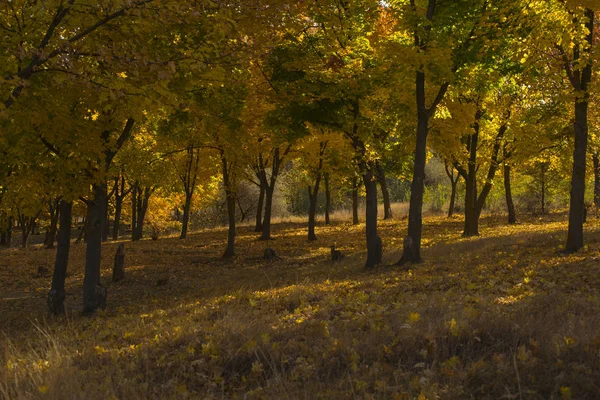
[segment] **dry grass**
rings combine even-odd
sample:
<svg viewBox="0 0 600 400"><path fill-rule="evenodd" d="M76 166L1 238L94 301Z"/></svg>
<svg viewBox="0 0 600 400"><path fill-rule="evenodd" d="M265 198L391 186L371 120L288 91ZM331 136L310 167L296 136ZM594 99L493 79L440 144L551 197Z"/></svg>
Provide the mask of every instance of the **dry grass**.
<svg viewBox="0 0 600 400"><path fill-rule="evenodd" d="M385 266L370 272L363 271L363 228L338 221L329 227L317 227L318 242L307 243L305 224L287 222L274 226L274 242L259 242L249 227L240 228L236 259L225 261L219 258L226 242L224 229L202 231L183 241L174 238L126 244L127 279L122 283L109 285L109 308L89 319L80 315L84 246L73 246L67 301L71 313L65 319L45 320L44 310L48 279L33 278L39 265L51 265L53 252L35 249L2 251L0 284L4 289L0 302L4 336L0 345L0 397L64 399L220 398L311 399L317 398L430 399L600 399L600 245L599 222L593 219L587 227L587 248L568 257L558 252L565 238L565 215L553 215L512 226L505 225L503 218L485 217L479 238L460 238L462 219L427 218L424 233L424 262L407 271ZM381 221L381 232L388 265L397 259L406 221ZM342 264L328 261L329 245L335 242L348 255ZM103 280L110 280L110 260L117 244L104 245ZM261 260L262 249L273 246L282 259L271 263ZM169 284L157 287L156 281L167 278Z"/></svg>

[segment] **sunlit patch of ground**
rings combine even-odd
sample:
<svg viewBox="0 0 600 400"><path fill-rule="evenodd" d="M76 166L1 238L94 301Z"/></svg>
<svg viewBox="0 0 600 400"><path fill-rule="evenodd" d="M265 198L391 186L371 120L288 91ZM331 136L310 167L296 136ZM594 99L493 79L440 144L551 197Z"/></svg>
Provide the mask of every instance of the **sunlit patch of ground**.
<svg viewBox="0 0 600 400"><path fill-rule="evenodd" d="M73 245L67 294L68 318L46 320L45 299L50 277L37 277L37 266L52 267L54 252L38 249L2 251L0 310L5 337L0 348L0 398L78 398L397 398L401 399L600 398L600 222L591 218L586 226L586 249L568 256L560 252L566 236L566 214L555 214L538 218L524 218L518 225L507 226L503 217L489 216L482 218L479 237L463 239L461 218L429 217L425 219L422 263L406 269L390 266L399 258L407 220L379 221L386 266L364 272L364 227L337 221L331 226L317 226L318 242L307 242L305 222L281 222L273 225L273 241L261 242L248 225L238 229L236 258L221 260L226 240L225 229L204 230L183 240L172 237L126 244L127 277L123 283L110 284L112 256L116 250L115 242L104 245L102 280L108 285L108 309L90 318L80 315L85 245ZM329 246L334 244L347 255L342 262L330 262ZM262 261L264 247L274 248L280 260Z"/></svg>

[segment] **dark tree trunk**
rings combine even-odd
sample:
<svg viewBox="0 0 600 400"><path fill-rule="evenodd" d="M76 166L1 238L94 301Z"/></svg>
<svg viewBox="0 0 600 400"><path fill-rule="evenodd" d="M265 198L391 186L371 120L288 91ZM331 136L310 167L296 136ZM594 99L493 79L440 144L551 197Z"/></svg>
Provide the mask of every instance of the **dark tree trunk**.
<svg viewBox="0 0 600 400"><path fill-rule="evenodd" d="M315 232L315 225L317 204L318 194L321 176L320 177L320 173L317 177L314 188L314 191L309 185L308 189L309 201L308 236L308 241L313 241L317 240Z"/></svg>
<svg viewBox="0 0 600 400"><path fill-rule="evenodd" d="M137 216L138 208L137 210L138 204L137 200L138 194L138 187L137 182L132 186L131 207L132 207L131 216L131 237L132 241L138 240L137 236L137 222L138 218Z"/></svg>
<svg viewBox="0 0 600 400"><path fill-rule="evenodd" d="M320 143L319 156L319 161L318 166L316 172L316 177L315 182L314 189L313 191L309 185L308 189L309 203L308 238L308 241L313 241L317 240L315 232L315 226L317 203L320 184L322 177L322 172L324 160L324 156L327 146L328 142L326 141Z"/></svg>
<svg viewBox="0 0 600 400"><path fill-rule="evenodd" d="M124 243L120 243L117 248L114 260L112 279L113 282L117 282L122 281L125 277L125 268L124 264L125 260L125 254Z"/></svg>
<svg viewBox="0 0 600 400"><path fill-rule="evenodd" d="M421 262L421 255L420 255L422 231L422 211L424 187L426 156L426 147L428 132L428 118L424 109L421 107L418 118L416 147L414 163L413 178L411 186L411 193L409 206L408 229L408 234L404 241L403 255L397 264L402 265L408 262L417 263ZM424 101L424 73L417 71L417 88Z"/></svg>
<svg viewBox="0 0 600 400"><path fill-rule="evenodd" d="M115 210L112 237L113 240L117 240L119 239L120 227L120 221L122 210L123 200L124 199L117 196L115 199Z"/></svg>
<svg viewBox="0 0 600 400"><path fill-rule="evenodd" d="M594 20L594 11L586 8L585 13L587 20L585 24L589 32L586 38L586 44L590 47L586 51L589 57L583 69L576 70L567 63L565 67L576 91L584 95L577 94L575 102L574 141L573 164L570 198L568 233L565 250L569 252L577 251L584 246L583 228L585 204L584 203L586 163L586 153L588 137L588 115L589 97L588 86L592 79L592 58L590 54L593 48ZM575 61L580 61L580 56L576 51ZM579 49L576 44L575 49Z"/></svg>
<svg viewBox="0 0 600 400"><path fill-rule="evenodd" d="M102 235L102 241L105 242L108 240L110 225L110 215L109 208L110 200L115 193L118 188L117 185L118 185L115 181L115 183L111 189L107 194L105 208L105 218Z"/></svg>
<svg viewBox="0 0 600 400"><path fill-rule="evenodd" d="M84 285L83 308L84 313L90 313L105 305L105 298L102 294L100 278L101 274L101 248L103 228L105 220L105 209L107 192L105 183L103 184L97 184L93 186L93 198L88 202L87 213L87 234L88 238L86 250L86 260L84 280Z"/></svg>
<svg viewBox="0 0 600 400"><path fill-rule="evenodd" d="M262 232L260 240L271 240L271 226L272 208L274 189L272 186L265 189L265 206L263 224L262 228Z"/></svg>
<svg viewBox="0 0 600 400"><path fill-rule="evenodd" d="M495 139L495 142L493 148L488 171L484 185L477 198L476 207L476 214L477 222L479 219L486 200L493 187L493 181L499 165L498 157L502 141L508 126L506 123L500 127Z"/></svg>
<svg viewBox="0 0 600 400"><path fill-rule="evenodd" d="M414 263L421 262L422 214L427 143L427 138L429 131L429 120L435 113L437 107L443 99L449 87L449 82L445 82L440 86L434 99L428 107L426 99L426 80L425 72L419 69L415 73L415 95L417 114L417 125L415 153L408 222L408 234L404 241L403 255L397 264L402 265L409 262ZM425 38L431 30L431 22L434 17L437 0L429 0L427 5L426 18L429 22L425 27ZM418 29L414 31L414 45L426 52L426 43ZM461 46L464 48L469 46L469 39ZM458 66L454 66L455 71Z"/></svg>
<svg viewBox="0 0 600 400"><path fill-rule="evenodd" d="M148 208L149 200L154 190L154 189L146 187L145 189L140 188L138 193L137 200L138 203L137 210L136 234L135 235L137 241L143 238L143 233L145 217Z"/></svg>
<svg viewBox="0 0 600 400"><path fill-rule="evenodd" d="M330 221L331 201L331 195L330 188L329 173L326 173L324 177L325 187L325 195L326 199L325 204L325 225L330 225Z"/></svg>
<svg viewBox="0 0 600 400"><path fill-rule="evenodd" d="M594 204L597 209L600 209L600 152L595 152L593 155L594 178Z"/></svg>
<svg viewBox="0 0 600 400"><path fill-rule="evenodd" d="M384 220L392 219L393 216L391 206L390 197L385 176L385 172L382 165L380 161L376 161L376 165L377 179L380 185L382 193L384 208Z"/></svg>
<svg viewBox="0 0 600 400"><path fill-rule="evenodd" d="M467 149L469 153L467 172L465 195L465 216L463 236L467 237L479 235L478 228L477 203L477 150L480 126L479 124L482 114L481 110L478 109L476 113L474 127L474 132L468 139L468 144Z"/></svg>
<svg viewBox="0 0 600 400"><path fill-rule="evenodd" d="M271 220L272 214L273 196L277 180L286 155L288 154L291 148L289 144L282 154L279 147L272 148L272 161L271 174L269 179L267 179L265 164L261 155L259 158L259 167L257 176L258 176L262 184L265 188L265 212L263 221L262 232L260 240L271 240Z"/></svg>
<svg viewBox="0 0 600 400"><path fill-rule="evenodd" d="M182 228L180 236L180 239L185 239L187 236L192 199L196 184L200 154L200 149L190 145L187 150L187 161L186 170L179 176L183 184L185 195L185 199L183 219Z"/></svg>
<svg viewBox="0 0 600 400"><path fill-rule="evenodd" d="M509 163L505 162L504 167L504 184L506 201L508 214L508 224L516 224L516 215L515 208L512 196L511 183L511 167Z"/></svg>
<svg viewBox="0 0 600 400"><path fill-rule="evenodd" d="M113 228L112 236L113 240L118 240L120 232L121 218L123 203L125 197L133 190L131 186L127 191L125 188L126 183L125 181L125 177L122 173L121 175L115 178L115 206Z"/></svg>
<svg viewBox="0 0 600 400"><path fill-rule="evenodd" d="M255 232L262 232L262 215L264 207L265 195L265 189L263 185L259 183L259 195L256 213Z"/></svg>
<svg viewBox="0 0 600 400"><path fill-rule="evenodd" d="M359 188L359 183L358 179L355 175L353 178L352 185L352 221L353 225L357 225L361 222L359 220L358 209L358 200L359 198L358 194Z"/></svg>
<svg viewBox="0 0 600 400"><path fill-rule="evenodd" d="M372 163L369 165L364 165L363 180L366 192L366 214L365 218L366 226L367 258L365 265L365 269L369 269L381 263L382 257L382 243L377 231L377 216L378 212L377 191L377 182L375 178L375 173L376 166Z"/></svg>
<svg viewBox="0 0 600 400"><path fill-rule="evenodd" d="M48 203L48 209L50 217L50 225L46 232L46 234L44 242L44 246L46 249L50 249L54 248L54 243L56 236L57 232L57 228L59 216L59 210L60 198L58 198Z"/></svg>
<svg viewBox="0 0 600 400"><path fill-rule="evenodd" d="M226 194L226 199L228 215L228 229L227 246L223 255L225 258L234 256L235 254L236 219L236 196L234 184L234 178L232 175L232 167L228 162L223 152L221 154L223 181Z"/></svg>
<svg viewBox="0 0 600 400"><path fill-rule="evenodd" d="M461 175L458 172L455 178L454 173L454 167L446 161L445 164L445 170L451 184L451 193L450 202L448 210L448 215L447 213L448 218L452 217L454 212L455 206L456 197L457 189L457 185Z"/></svg>
<svg viewBox="0 0 600 400"><path fill-rule="evenodd" d="M32 233L38 217L40 213L39 211L35 216L27 217L23 214L19 213L19 222L21 229L21 247L26 249L29 237Z"/></svg>
<svg viewBox="0 0 600 400"><path fill-rule="evenodd" d="M70 249L71 235L72 209L72 203L62 199L59 204L60 226L58 234L58 246L55 259L54 269L50 292L48 294L48 304L49 312L54 315L59 315L64 313L65 283Z"/></svg>
<svg viewBox="0 0 600 400"><path fill-rule="evenodd" d="M191 205L191 201L192 199L191 194L186 194L185 202L184 207L183 213L182 228L180 236L180 239L184 239L188 236L187 235L189 220Z"/></svg>

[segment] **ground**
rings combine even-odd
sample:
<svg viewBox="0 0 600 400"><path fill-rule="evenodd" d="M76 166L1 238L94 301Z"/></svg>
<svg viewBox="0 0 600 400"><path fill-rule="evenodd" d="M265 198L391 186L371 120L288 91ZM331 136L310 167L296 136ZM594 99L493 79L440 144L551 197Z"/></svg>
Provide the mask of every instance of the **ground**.
<svg viewBox="0 0 600 400"><path fill-rule="evenodd" d="M239 227L235 259L221 260L227 236L224 228L192 233L185 241L172 237L126 244L126 280L118 284L110 283L112 259L118 243L109 243L103 246L103 280L108 286L108 308L89 318L81 315L84 245L73 245L66 303L69 310L67 317L52 319L46 316L45 303L50 277L38 277L38 266L52 267L54 252L35 247L0 251L0 298L0 398L96 399L183 398L329 399L333 398L414 399L600 399L600 220L591 217L586 227L586 248L571 256L560 252L566 238L566 215L562 213L540 217L524 217L518 225L508 226L502 216L484 216L478 238L461 238L461 218L427 217L424 224L423 263L404 269L390 265L399 258L406 220L380 221L385 266L364 272L364 227L337 221L331 227L317 227L318 242L307 242L305 223L283 222L273 225L274 241L260 242L250 226ZM342 262L330 262L329 253L332 243L347 255ZM273 247L281 258L272 262L261 260L265 247Z"/></svg>

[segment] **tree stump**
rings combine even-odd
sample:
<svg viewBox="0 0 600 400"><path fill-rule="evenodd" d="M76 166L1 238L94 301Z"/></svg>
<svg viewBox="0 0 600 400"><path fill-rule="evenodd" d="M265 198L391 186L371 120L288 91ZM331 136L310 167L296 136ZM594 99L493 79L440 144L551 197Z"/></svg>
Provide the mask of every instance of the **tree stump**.
<svg viewBox="0 0 600 400"><path fill-rule="evenodd" d="M344 258L344 254L339 250L337 250L335 249L335 245L333 245L330 247L331 251L331 260L334 261L340 261Z"/></svg>
<svg viewBox="0 0 600 400"><path fill-rule="evenodd" d="M125 256L124 243L122 243L118 246L114 261L113 273L112 278L113 282L117 282L123 280L125 276L124 266Z"/></svg>
<svg viewBox="0 0 600 400"><path fill-rule="evenodd" d="M271 261L278 260L279 258L276 253L274 249L270 248L266 248L263 253L263 259L266 260Z"/></svg>

